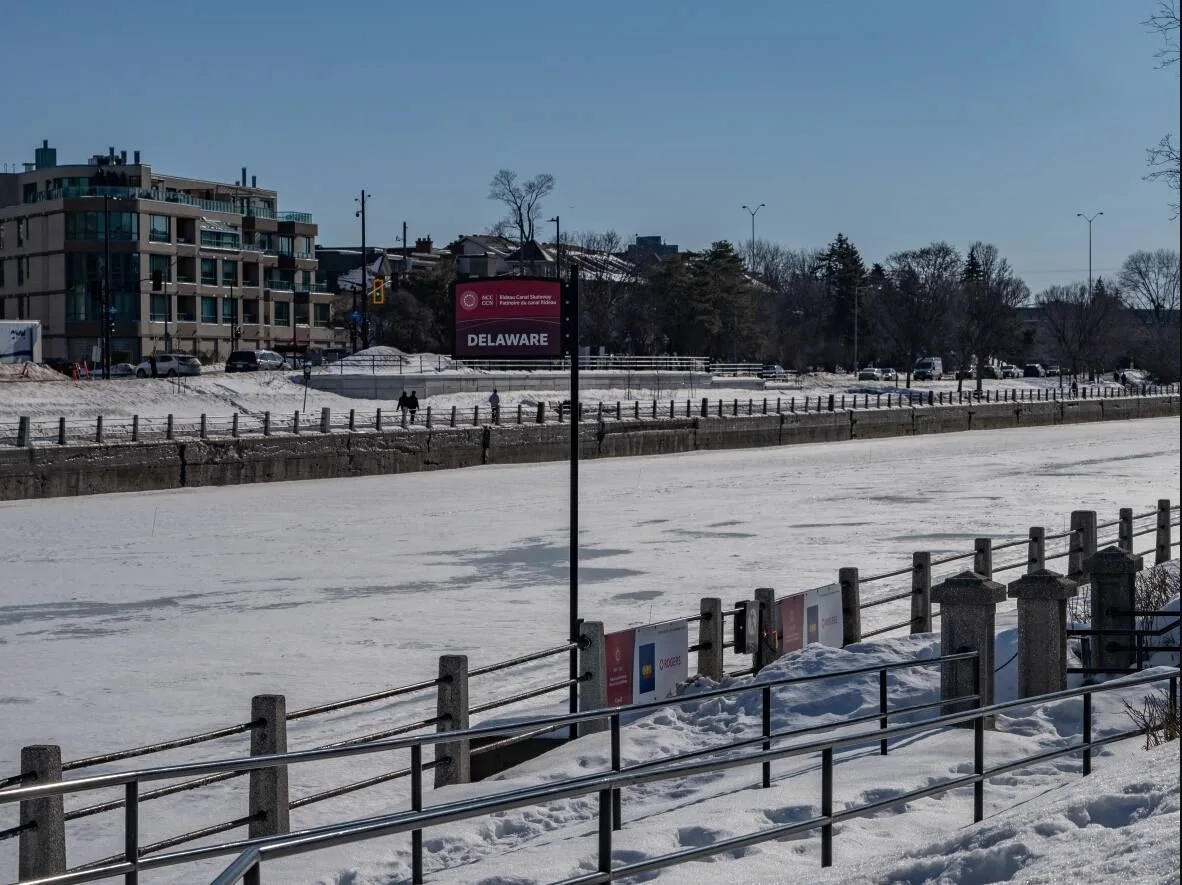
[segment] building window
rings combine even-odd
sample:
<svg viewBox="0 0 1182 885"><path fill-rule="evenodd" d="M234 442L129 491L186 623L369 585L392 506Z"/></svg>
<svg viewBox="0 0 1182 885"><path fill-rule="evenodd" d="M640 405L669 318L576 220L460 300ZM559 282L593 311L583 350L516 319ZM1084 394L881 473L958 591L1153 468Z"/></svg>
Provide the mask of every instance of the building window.
<svg viewBox="0 0 1182 885"><path fill-rule="evenodd" d="M177 320L184 322L196 322L196 296L190 295L177 297Z"/></svg>
<svg viewBox="0 0 1182 885"><path fill-rule="evenodd" d="M217 297L203 296L201 299L201 322L207 324L217 324L218 320L217 305Z"/></svg>
<svg viewBox="0 0 1182 885"><path fill-rule="evenodd" d="M234 260L222 260L221 266L222 274L222 285L227 286L238 286L238 262Z"/></svg>
<svg viewBox="0 0 1182 885"><path fill-rule="evenodd" d="M167 283L173 281L173 264L169 255L151 254L149 258L149 278L153 278L158 271L161 275L162 281Z"/></svg>
<svg viewBox="0 0 1182 885"><path fill-rule="evenodd" d="M274 302L274 325L287 327L291 325L291 314L290 312L291 306L290 302Z"/></svg>
<svg viewBox="0 0 1182 885"><path fill-rule="evenodd" d="M5 281L4 270L6 262L0 257L0 288L3 288L5 285Z"/></svg>
<svg viewBox="0 0 1182 885"><path fill-rule="evenodd" d="M150 227L150 234L149 238L151 242L171 243L171 217L164 215L151 214L149 217Z"/></svg>
<svg viewBox="0 0 1182 885"><path fill-rule="evenodd" d="M238 231L227 228L223 229L215 229L202 227L200 234L202 247L208 248L232 250L237 251L241 248L241 237Z"/></svg>
<svg viewBox="0 0 1182 885"><path fill-rule="evenodd" d="M233 298L222 298L222 309L223 321L230 324L237 324L237 300Z"/></svg>
<svg viewBox="0 0 1182 885"><path fill-rule="evenodd" d="M150 320L154 322L164 322L168 317L168 296L162 293L153 293L150 297Z"/></svg>
<svg viewBox="0 0 1182 885"><path fill-rule="evenodd" d="M243 323L249 325L257 325L259 322L259 301L256 299L250 299L242 301L243 311Z"/></svg>
<svg viewBox="0 0 1182 885"><path fill-rule="evenodd" d="M288 256L293 255L293 237L284 235L279 235L274 238L275 246L275 250L278 254Z"/></svg>
<svg viewBox="0 0 1182 885"><path fill-rule="evenodd" d="M110 241L138 241L139 213L90 211L88 212L67 212L65 219L65 239L69 241L96 240L107 240L106 225L108 214L110 223Z"/></svg>
<svg viewBox="0 0 1182 885"><path fill-rule="evenodd" d="M314 325L319 328L327 328L330 324L330 305L321 303L313 304L314 312Z"/></svg>
<svg viewBox="0 0 1182 885"><path fill-rule="evenodd" d="M20 287L24 285L25 279L25 262L27 259L17 256L15 260L17 271L17 286Z"/></svg>
<svg viewBox="0 0 1182 885"><path fill-rule="evenodd" d="M140 312L140 266L138 254L111 254L109 276L104 266L104 257L101 252L91 253L65 253L66 321L83 321L101 319L102 288L109 278L111 305L116 309L116 320L124 322L138 320Z"/></svg>
<svg viewBox="0 0 1182 885"><path fill-rule="evenodd" d="M26 220L22 218L18 218L16 221L16 244L18 248L24 245L24 241L26 228Z"/></svg>
<svg viewBox="0 0 1182 885"><path fill-rule="evenodd" d="M214 286L218 285L217 266L217 260L212 258L202 258L200 263L201 285Z"/></svg>

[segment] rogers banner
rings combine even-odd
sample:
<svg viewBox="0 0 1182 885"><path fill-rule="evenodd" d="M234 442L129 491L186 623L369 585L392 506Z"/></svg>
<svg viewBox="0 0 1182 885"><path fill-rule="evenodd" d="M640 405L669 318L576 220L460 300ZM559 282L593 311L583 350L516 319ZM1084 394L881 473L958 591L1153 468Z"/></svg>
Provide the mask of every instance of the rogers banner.
<svg viewBox="0 0 1182 885"><path fill-rule="evenodd" d="M453 356L458 359L496 359L557 358L563 355L562 326L562 284L559 280L522 277L503 277L488 279L459 280L452 284L455 322Z"/></svg>
<svg viewBox="0 0 1182 885"><path fill-rule="evenodd" d="M840 586L835 583L786 597L777 601L780 626L780 651L784 653L798 650L809 644L818 642L828 646L841 647L844 639Z"/></svg>
<svg viewBox="0 0 1182 885"><path fill-rule="evenodd" d="M677 684L688 679L688 624L684 620L670 623L638 627L634 631L635 653L634 702L638 703L655 700L662 700L672 695Z"/></svg>

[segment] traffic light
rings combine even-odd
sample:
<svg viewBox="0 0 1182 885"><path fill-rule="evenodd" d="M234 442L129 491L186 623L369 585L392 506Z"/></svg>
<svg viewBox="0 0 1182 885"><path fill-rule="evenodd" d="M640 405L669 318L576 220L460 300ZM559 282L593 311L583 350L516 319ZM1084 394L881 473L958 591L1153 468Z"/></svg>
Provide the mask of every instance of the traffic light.
<svg viewBox="0 0 1182 885"><path fill-rule="evenodd" d="M371 303L374 305L383 305L385 301L385 278L374 278L371 290Z"/></svg>

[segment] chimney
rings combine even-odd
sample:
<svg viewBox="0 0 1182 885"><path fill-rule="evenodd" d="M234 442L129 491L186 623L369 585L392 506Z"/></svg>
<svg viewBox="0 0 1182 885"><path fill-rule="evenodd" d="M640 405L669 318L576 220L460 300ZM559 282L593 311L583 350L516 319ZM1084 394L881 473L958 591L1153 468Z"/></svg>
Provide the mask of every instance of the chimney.
<svg viewBox="0 0 1182 885"><path fill-rule="evenodd" d="M127 151L122 149L120 157L121 164L126 166L127 162Z"/></svg>
<svg viewBox="0 0 1182 885"><path fill-rule="evenodd" d="M433 240L429 237L424 238L416 238L414 250L417 253L431 253L433 246Z"/></svg>
<svg viewBox="0 0 1182 885"><path fill-rule="evenodd" d="M133 155L134 165L141 165L141 154L140 150L134 150Z"/></svg>
<svg viewBox="0 0 1182 885"><path fill-rule="evenodd" d="M113 159L115 156L115 149L113 146L109 146L109 155L108 153L109 158Z"/></svg>
<svg viewBox="0 0 1182 885"><path fill-rule="evenodd" d="M42 147L43 149L47 149L49 147L47 139L43 139Z"/></svg>
<svg viewBox="0 0 1182 885"><path fill-rule="evenodd" d="M257 185L257 176L253 175L251 175L251 187L256 189Z"/></svg>
<svg viewBox="0 0 1182 885"><path fill-rule="evenodd" d="M247 167L241 167L241 186L245 187L247 180Z"/></svg>

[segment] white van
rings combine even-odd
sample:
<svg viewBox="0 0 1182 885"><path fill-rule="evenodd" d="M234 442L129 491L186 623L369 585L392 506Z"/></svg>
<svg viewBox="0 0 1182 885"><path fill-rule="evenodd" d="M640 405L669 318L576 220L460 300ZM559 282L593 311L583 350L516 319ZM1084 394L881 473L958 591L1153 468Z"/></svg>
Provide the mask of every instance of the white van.
<svg viewBox="0 0 1182 885"><path fill-rule="evenodd" d="M915 380L942 380L944 372L941 357L923 357L916 361L913 371L913 376Z"/></svg>

